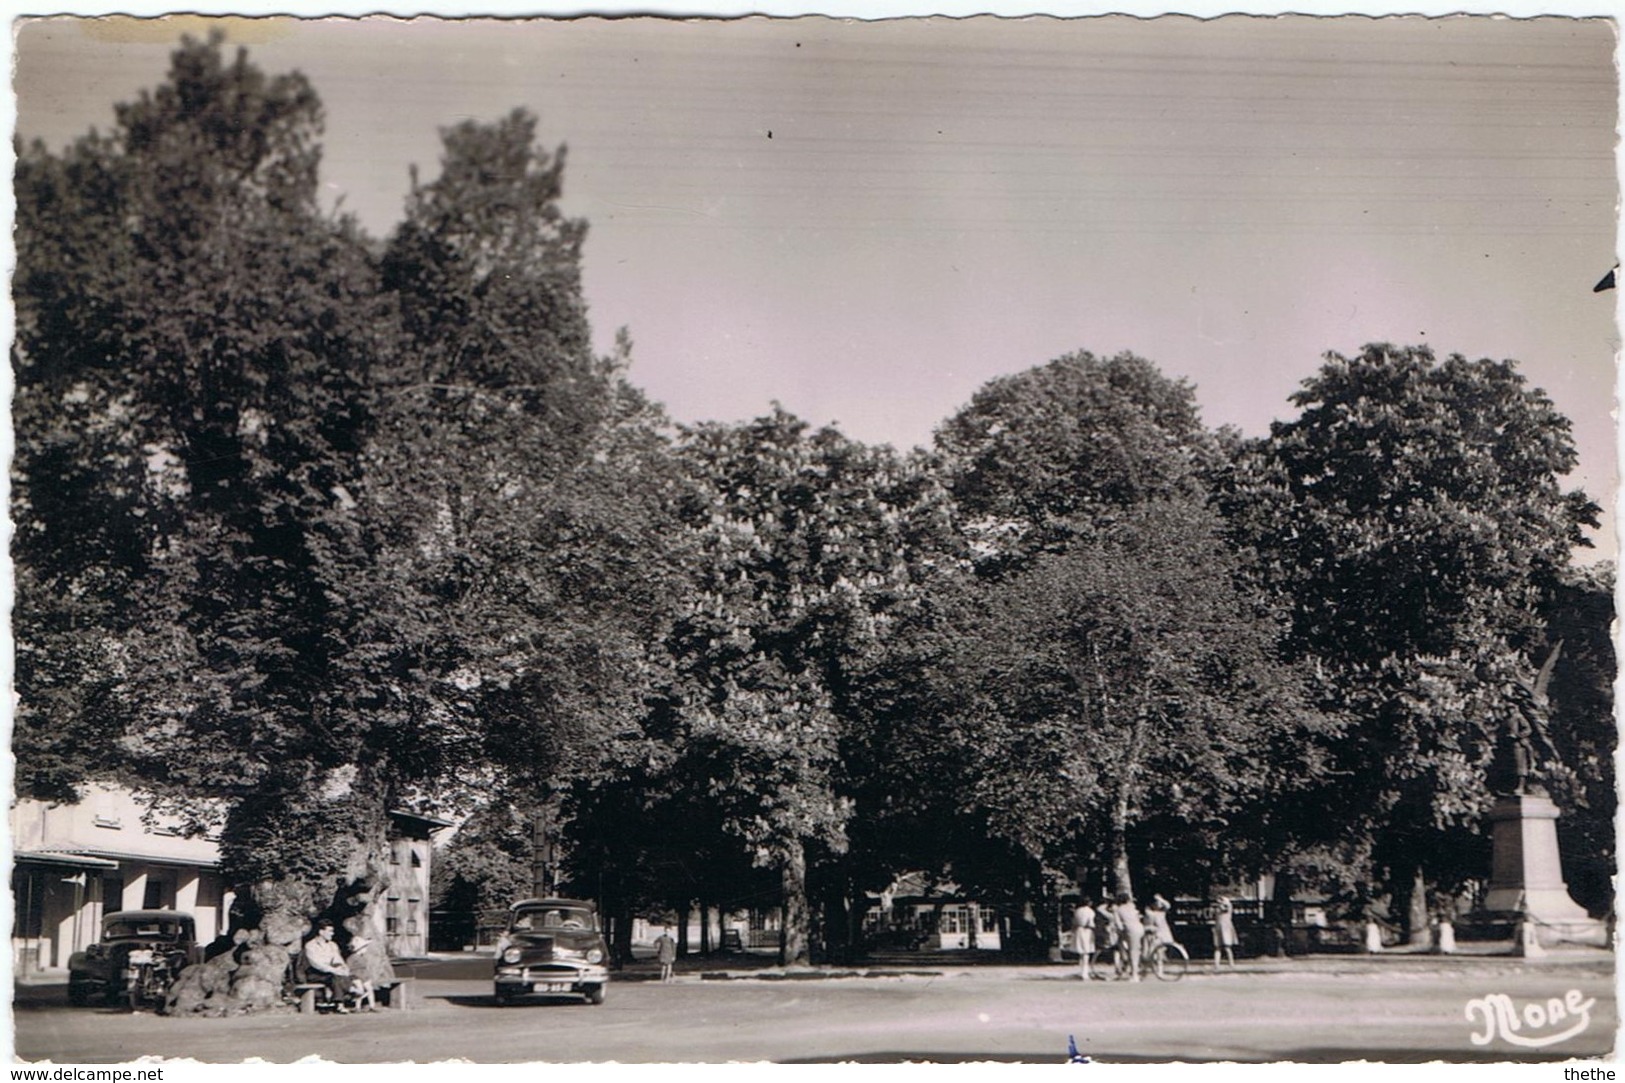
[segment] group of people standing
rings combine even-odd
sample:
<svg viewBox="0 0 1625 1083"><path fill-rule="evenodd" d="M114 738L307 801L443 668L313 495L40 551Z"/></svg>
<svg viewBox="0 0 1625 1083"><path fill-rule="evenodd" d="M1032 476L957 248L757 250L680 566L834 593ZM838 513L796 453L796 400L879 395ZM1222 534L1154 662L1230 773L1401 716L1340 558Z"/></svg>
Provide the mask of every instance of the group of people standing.
<svg viewBox="0 0 1625 1083"><path fill-rule="evenodd" d="M1144 919L1129 894L1121 892L1097 906L1092 897L1083 896L1074 911L1074 947L1079 957L1080 976L1085 981L1094 979L1093 962L1096 955L1121 945L1126 949L1131 981L1139 982L1143 948L1146 942L1148 927L1155 945L1178 945L1170 924L1171 903L1159 893L1146 905ZM1233 969L1235 965L1234 954L1237 938L1231 900L1221 895L1216 902L1212 935L1215 969L1224 961Z"/></svg>

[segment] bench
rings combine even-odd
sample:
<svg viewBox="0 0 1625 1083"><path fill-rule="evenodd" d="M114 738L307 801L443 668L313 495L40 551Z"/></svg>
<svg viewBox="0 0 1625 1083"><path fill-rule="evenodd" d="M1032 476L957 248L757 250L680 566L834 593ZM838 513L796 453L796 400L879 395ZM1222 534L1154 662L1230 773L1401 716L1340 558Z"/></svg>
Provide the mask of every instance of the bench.
<svg viewBox="0 0 1625 1083"><path fill-rule="evenodd" d="M401 1011L411 1010L411 989L414 977L397 977L394 981L379 983L375 988L381 1003L391 1009ZM298 1011L303 1014L314 1013L317 1008L317 996L328 988L323 982L304 982L292 985L292 992L298 1002Z"/></svg>
<svg viewBox="0 0 1625 1083"><path fill-rule="evenodd" d="M316 1009L316 1000L318 992L327 989L326 983L314 983L306 982L295 984L292 988L292 992L298 1001L298 1012L303 1013L313 1013Z"/></svg>
<svg viewBox="0 0 1625 1083"><path fill-rule="evenodd" d="M412 987L415 977L397 977L394 981L380 984L376 987L382 1004L389 1009L400 1011L410 1011L412 1007Z"/></svg>

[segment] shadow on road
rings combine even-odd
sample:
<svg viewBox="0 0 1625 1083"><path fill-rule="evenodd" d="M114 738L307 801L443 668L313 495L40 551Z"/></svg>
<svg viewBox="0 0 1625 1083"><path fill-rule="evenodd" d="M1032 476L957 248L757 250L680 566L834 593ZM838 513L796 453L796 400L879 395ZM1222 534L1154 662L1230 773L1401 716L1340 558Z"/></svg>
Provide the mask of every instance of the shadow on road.
<svg viewBox="0 0 1625 1083"><path fill-rule="evenodd" d="M1351 1048L1318 1047L1293 1050L1281 1058L1300 1063L1338 1063L1361 1060L1388 1063L1532 1063L1574 1060L1577 1054L1555 1051L1519 1051L1481 1049L1469 1050L1378 1050Z"/></svg>
<svg viewBox="0 0 1625 1083"><path fill-rule="evenodd" d="M1312 1063L1319 1064L1364 1061L1383 1063L1520 1063L1549 1062L1573 1059L1574 1054L1540 1052L1511 1056L1505 1051L1481 1050L1465 1051L1369 1049L1320 1047L1300 1049L1270 1057L1167 1056L1089 1052L1090 1063L1118 1064ZM1066 1051L1042 1052L978 1052L950 1053L923 1051L873 1051L808 1058L793 1058L776 1061L783 1064L821 1064L844 1063L877 1064L917 1063L948 1064L985 1062L1051 1064L1068 1062Z"/></svg>
<svg viewBox="0 0 1625 1083"><path fill-rule="evenodd" d="M12 1001L13 1012L17 1014L52 1011L67 1009L77 1014L88 1016L128 1016L135 1014L125 1004L109 1005L95 1004L83 1006L70 1006L64 997L55 1000L33 999L27 1000L19 999Z"/></svg>
<svg viewBox="0 0 1625 1083"><path fill-rule="evenodd" d="M534 993L505 1005L493 995L462 995L436 994L424 997L424 1001L437 1000L461 1007L482 1008L502 1008L510 1011L531 1007L535 1008L573 1006L585 1008L590 1006L582 998L575 996L548 996Z"/></svg>
<svg viewBox="0 0 1625 1083"><path fill-rule="evenodd" d="M876 1064L892 1064L909 1062L938 1064L983 1062L1053 1064L1069 1062L1066 1049L1043 1052L980 1052L950 1053L927 1051L876 1051L811 1058L792 1058L775 1062L787 1064L871 1063ZM1174 1058L1127 1055L1089 1055L1090 1061L1104 1063L1218 1063L1217 1058Z"/></svg>

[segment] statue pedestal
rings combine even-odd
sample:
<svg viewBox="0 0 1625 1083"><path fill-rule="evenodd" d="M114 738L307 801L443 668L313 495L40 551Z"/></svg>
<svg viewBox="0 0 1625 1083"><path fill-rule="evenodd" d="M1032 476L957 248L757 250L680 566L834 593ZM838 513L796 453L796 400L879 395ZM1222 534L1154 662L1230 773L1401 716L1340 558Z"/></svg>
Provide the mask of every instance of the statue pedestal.
<svg viewBox="0 0 1625 1083"><path fill-rule="evenodd" d="M1543 795L1518 794L1498 798L1490 813L1493 849L1490 889L1483 906L1485 911L1522 914L1540 945L1548 946L1561 943L1608 946L1607 925L1592 918L1570 898L1562 873L1556 833L1558 810L1551 800Z"/></svg>

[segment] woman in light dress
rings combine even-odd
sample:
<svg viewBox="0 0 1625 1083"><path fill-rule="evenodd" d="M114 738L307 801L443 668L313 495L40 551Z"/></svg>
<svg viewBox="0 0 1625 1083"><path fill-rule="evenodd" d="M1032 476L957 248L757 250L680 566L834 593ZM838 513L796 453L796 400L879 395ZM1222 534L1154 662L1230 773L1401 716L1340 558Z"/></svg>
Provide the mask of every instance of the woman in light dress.
<svg viewBox="0 0 1625 1083"><path fill-rule="evenodd" d="M1171 903L1160 894L1155 894L1152 901L1145 909L1151 932L1155 934L1157 944L1172 945L1178 944L1171 930L1170 921Z"/></svg>
<svg viewBox="0 0 1625 1083"><path fill-rule="evenodd" d="M1079 902L1074 912L1074 945L1079 957L1080 977L1087 982L1093 978L1091 967L1095 950L1095 925L1097 917L1091 897L1083 897Z"/></svg>
<svg viewBox="0 0 1625 1083"><path fill-rule="evenodd" d="M1234 949L1237 943L1237 936L1233 915L1233 905L1227 896L1219 896L1216 901L1213 931L1214 961L1215 970L1219 967L1222 957L1233 970L1235 968Z"/></svg>

